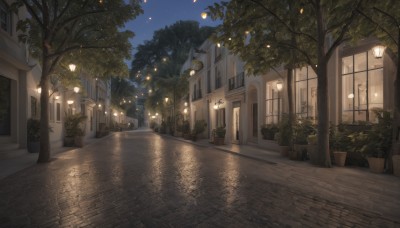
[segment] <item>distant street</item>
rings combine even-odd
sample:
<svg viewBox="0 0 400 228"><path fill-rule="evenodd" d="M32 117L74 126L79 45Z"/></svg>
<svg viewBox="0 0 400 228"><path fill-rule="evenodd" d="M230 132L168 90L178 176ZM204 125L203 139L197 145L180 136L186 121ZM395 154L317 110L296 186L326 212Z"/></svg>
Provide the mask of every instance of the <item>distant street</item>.
<svg viewBox="0 0 400 228"><path fill-rule="evenodd" d="M400 223L378 214L380 211L370 211L333 201L329 198L314 194L303 186L286 184L277 173L282 172L279 166L237 156L217 150L211 147L202 147L144 131L121 132L100 140L83 148L59 154L52 162L33 166L0 180L0 227L126 227L282 227L286 226L297 227L390 227L400 227ZM309 186L322 192L325 186Z"/></svg>

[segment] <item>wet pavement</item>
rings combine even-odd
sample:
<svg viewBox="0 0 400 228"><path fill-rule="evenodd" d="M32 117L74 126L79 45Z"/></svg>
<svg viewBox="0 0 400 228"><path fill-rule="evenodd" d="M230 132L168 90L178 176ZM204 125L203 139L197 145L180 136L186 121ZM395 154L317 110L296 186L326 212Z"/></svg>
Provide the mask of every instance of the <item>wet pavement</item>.
<svg viewBox="0 0 400 228"><path fill-rule="evenodd" d="M350 200L343 199L360 197L356 188L351 196L341 189L332 189L336 185L318 181L314 176L296 175L292 173L304 173L304 167L289 166L285 164L248 159L219 151L212 147L194 145L145 131L134 131L118 133L82 148L58 154L52 162L33 166L0 180L0 227L194 227L388 227L400 227L400 216L396 216L397 212L389 213L360 204L352 204ZM383 207L394 210L398 200L396 192L381 196ZM362 196L368 206L368 199L375 197L371 194ZM396 177L384 177L394 181L394 187L398 186ZM329 183L339 180L325 180Z"/></svg>

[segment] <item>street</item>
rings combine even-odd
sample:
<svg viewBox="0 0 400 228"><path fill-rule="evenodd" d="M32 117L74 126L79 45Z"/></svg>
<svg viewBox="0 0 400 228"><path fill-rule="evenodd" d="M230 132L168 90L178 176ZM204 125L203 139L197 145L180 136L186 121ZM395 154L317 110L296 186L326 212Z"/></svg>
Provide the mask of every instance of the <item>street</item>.
<svg viewBox="0 0 400 228"><path fill-rule="evenodd" d="M52 162L33 166L0 180L0 227L172 227L332 227L400 227L399 221L395 221L392 216L386 216L374 211L346 204L313 192L323 192L325 185L310 186L311 190L303 185L289 185L278 174L282 171L279 165L245 158L220 151L212 147L203 147L146 131L118 132L83 148L59 154Z"/></svg>

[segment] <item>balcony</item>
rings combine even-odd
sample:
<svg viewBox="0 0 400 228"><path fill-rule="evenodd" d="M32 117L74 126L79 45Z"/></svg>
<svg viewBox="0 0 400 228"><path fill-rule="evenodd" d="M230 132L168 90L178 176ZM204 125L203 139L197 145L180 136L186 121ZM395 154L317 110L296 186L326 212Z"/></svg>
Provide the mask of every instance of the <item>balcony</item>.
<svg viewBox="0 0 400 228"><path fill-rule="evenodd" d="M228 82L228 87L229 91L239 88L244 87L245 83L244 76L244 72L237 74L236 76L229 79Z"/></svg>

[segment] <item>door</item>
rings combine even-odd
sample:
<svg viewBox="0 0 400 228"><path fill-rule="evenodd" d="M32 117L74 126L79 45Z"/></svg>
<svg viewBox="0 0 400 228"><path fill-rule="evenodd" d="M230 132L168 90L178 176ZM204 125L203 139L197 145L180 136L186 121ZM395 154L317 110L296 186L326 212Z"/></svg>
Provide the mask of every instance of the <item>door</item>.
<svg viewBox="0 0 400 228"><path fill-rule="evenodd" d="M234 103L233 108L233 113L232 111L233 116L232 133L232 142L235 143L239 144L240 140L240 106L240 102L238 106L237 107Z"/></svg>
<svg viewBox="0 0 400 228"><path fill-rule="evenodd" d="M2 76L0 76L0 135L3 136L9 136L11 133L11 103L11 80Z"/></svg>
<svg viewBox="0 0 400 228"><path fill-rule="evenodd" d="M258 105L257 103L253 103L252 106L252 134L253 132L252 136L255 138L259 137L258 136Z"/></svg>

